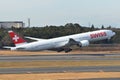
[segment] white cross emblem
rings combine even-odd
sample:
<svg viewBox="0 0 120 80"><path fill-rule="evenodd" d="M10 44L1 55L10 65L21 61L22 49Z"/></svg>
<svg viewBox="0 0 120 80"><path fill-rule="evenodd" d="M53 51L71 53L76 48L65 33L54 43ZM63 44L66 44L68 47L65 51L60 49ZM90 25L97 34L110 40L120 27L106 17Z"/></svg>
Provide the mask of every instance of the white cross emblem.
<svg viewBox="0 0 120 80"><path fill-rule="evenodd" d="M19 38L16 34L13 38L14 41L17 42Z"/></svg>

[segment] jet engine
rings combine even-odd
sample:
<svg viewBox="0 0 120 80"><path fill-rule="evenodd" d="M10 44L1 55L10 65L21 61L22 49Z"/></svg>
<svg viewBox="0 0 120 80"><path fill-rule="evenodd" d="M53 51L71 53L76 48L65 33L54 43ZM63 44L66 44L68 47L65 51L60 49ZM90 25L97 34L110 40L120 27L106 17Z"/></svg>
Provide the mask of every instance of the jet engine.
<svg viewBox="0 0 120 80"><path fill-rule="evenodd" d="M89 45L89 41L87 40L84 40L80 41L81 42L77 45L81 47L88 46Z"/></svg>

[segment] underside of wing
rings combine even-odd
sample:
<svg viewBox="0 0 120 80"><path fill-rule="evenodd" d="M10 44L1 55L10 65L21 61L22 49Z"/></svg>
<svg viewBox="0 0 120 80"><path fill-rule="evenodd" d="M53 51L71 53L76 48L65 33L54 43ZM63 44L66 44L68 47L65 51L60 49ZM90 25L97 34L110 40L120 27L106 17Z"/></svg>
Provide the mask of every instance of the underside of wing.
<svg viewBox="0 0 120 80"><path fill-rule="evenodd" d="M70 38L67 44L65 44L65 46L55 49L59 52L63 51L67 52L70 52L72 50L71 47L71 46L76 45L79 47L89 46L87 45L89 45L89 41L87 40L77 41L71 38Z"/></svg>
<svg viewBox="0 0 120 80"><path fill-rule="evenodd" d="M57 48L53 49L49 49L51 50L58 51L58 52L65 51L66 53L71 51L73 49L69 48L73 45L77 45L78 43L78 42L71 38L70 38L67 44L66 44L62 47Z"/></svg>

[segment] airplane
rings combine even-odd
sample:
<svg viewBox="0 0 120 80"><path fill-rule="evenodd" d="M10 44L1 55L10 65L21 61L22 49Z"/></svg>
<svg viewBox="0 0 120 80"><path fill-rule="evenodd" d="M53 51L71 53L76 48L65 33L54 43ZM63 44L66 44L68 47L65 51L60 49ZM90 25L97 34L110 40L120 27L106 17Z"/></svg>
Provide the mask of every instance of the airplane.
<svg viewBox="0 0 120 80"><path fill-rule="evenodd" d="M20 50L29 51L34 51L49 50L55 50L59 52L63 51L67 52L66 53L71 51L71 49L72 51L71 46L76 45L80 47L89 46L90 42L102 40L107 39L111 39L111 37L113 37L116 33L111 30L96 30L98 31L94 31L82 33L71 35L60 37L48 39L41 39L30 37L25 37L31 39L36 40L36 41L28 43L27 42L26 40L25 40L17 34L16 33L12 31L8 31L9 34L12 40L15 45L15 47L10 47L6 46L5 48L9 48L11 50L18 50L22 51Z"/></svg>

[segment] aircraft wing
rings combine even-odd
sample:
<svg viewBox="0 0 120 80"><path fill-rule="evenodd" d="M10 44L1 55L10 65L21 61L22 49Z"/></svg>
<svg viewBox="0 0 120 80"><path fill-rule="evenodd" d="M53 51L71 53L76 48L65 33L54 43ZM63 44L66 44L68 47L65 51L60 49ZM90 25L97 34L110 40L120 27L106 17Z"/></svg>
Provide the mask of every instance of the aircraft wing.
<svg viewBox="0 0 120 80"><path fill-rule="evenodd" d="M71 51L73 49L69 48L73 45L77 45L78 43L78 42L71 38L70 38L67 44L66 44L62 47L50 49L49 50L57 51L58 52L65 51L66 53Z"/></svg>
<svg viewBox="0 0 120 80"><path fill-rule="evenodd" d="M65 44L65 46L61 48L58 49L58 53L59 52L64 50L65 52L69 52L73 49L69 48L73 45L79 45L79 42L75 41L74 39L70 38L67 44Z"/></svg>
<svg viewBox="0 0 120 80"><path fill-rule="evenodd" d="M31 37L26 37L28 36L24 37L32 40L40 41L38 40L48 40L46 39L42 39Z"/></svg>
<svg viewBox="0 0 120 80"><path fill-rule="evenodd" d="M79 42L71 38L70 38L68 42L64 47L64 51L67 52L71 51L73 49L69 48L73 45L76 45L80 47L87 46L89 45L89 41L87 40L83 40Z"/></svg>
<svg viewBox="0 0 120 80"><path fill-rule="evenodd" d="M80 43L76 41L75 40L71 38L70 37L69 42L64 46L69 47L73 45L78 45Z"/></svg>

